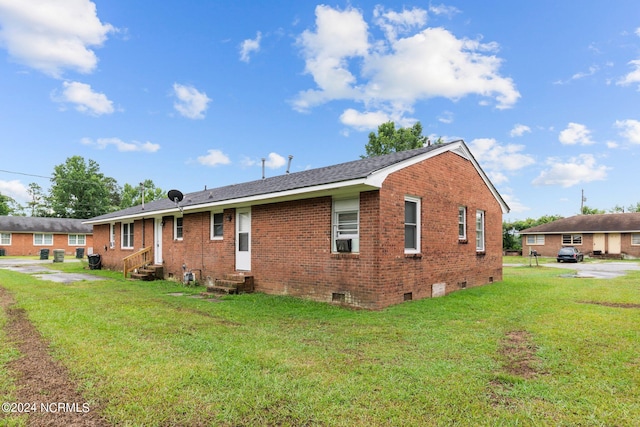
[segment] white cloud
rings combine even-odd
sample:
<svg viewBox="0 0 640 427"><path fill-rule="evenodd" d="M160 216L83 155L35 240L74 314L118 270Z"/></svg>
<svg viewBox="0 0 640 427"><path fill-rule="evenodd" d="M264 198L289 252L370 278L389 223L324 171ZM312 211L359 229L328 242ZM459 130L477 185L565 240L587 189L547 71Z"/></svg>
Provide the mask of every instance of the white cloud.
<svg viewBox="0 0 640 427"><path fill-rule="evenodd" d="M453 116L453 112L449 111L445 111L438 117L438 121L442 123L449 124L453 123L454 119Z"/></svg>
<svg viewBox="0 0 640 427"><path fill-rule="evenodd" d="M539 176L532 181L533 185L559 185L566 188L582 183L586 183L594 181L605 180L607 176L607 172L609 168L603 165L598 165L594 156L590 154L582 154L577 157L569 159L569 161L564 162L556 158L551 158L547 160L549 168L541 172Z"/></svg>
<svg viewBox="0 0 640 427"><path fill-rule="evenodd" d="M58 102L66 102L75 104L75 110L95 116L106 114L110 114L114 112L113 102L109 100L105 94L93 91L90 85L78 82L64 82L62 94L59 96L54 94L53 99Z"/></svg>
<svg viewBox="0 0 640 427"><path fill-rule="evenodd" d="M192 119L203 119L209 103L211 99L207 97L206 93L200 92L193 87L174 83L173 87L174 93L178 100L174 104L174 108L183 116Z"/></svg>
<svg viewBox="0 0 640 427"><path fill-rule="evenodd" d="M504 171L509 172L513 172L535 163L535 159L530 155L521 153L525 149L525 145L509 144L501 144L492 138L482 138L472 140L469 145L470 150L483 169L486 169L488 173L492 173L498 181L504 182L508 179L501 173Z"/></svg>
<svg viewBox="0 0 640 427"><path fill-rule="evenodd" d="M88 138L82 138L81 143L85 145L93 146L99 149L105 149L109 146L114 146L119 152L155 152L160 149L160 145L155 143L134 141L130 142L125 142L118 138L99 138L95 140Z"/></svg>
<svg viewBox="0 0 640 427"><path fill-rule="evenodd" d="M265 162L265 167L272 169L277 169L283 167L287 162L286 158L274 152L270 152L266 158L264 158ZM241 164L246 167L250 167L258 165L262 165L262 159L253 159L246 156L242 159Z"/></svg>
<svg viewBox="0 0 640 427"><path fill-rule="evenodd" d="M274 152L271 152L267 157L265 162L265 166L271 169L276 169L281 167L285 165L286 163L286 159L282 156Z"/></svg>
<svg viewBox="0 0 640 427"><path fill-rule="evenodd" d="M502 191L501 195L509 207L512 214L517 213L522 213L530 210L531 208L525 205L517 198L511 194L503 192Z"/></svg>
<svg viewBox="0 0 640 427"><path fill-rule="evenodd" d="M640 84L640 59L636 59L638 60L633 60L628 63L631 66L635 68L622 78L618 80L617 85L628 85L638 83ZM640 85L639 88L640 90Z"/></svg>
<svg viewBox="0 0 640 427"><path fill-rule="evenodd" d="M27 201L30 197L28 192L28 188L23 183L18 180L14 180L8 181L0 180L0 194L13 198L17 203L22 204Z"/></svg>
<svg viewBox="0 0 640 427"><path fill-rule="evenodd" d="M361 131L374 130L378 128L378 126L391 120L391 117L387 114L381 111L365 112L360 112L351 108L344 111L340 117L340 122L346 125Z"/></svg>
<svg viewBox="0 0 640 427"><path fill-rule="evenodd" d="M516 124L512 130L510 132L510 136L513 137L517 136L521 136L525 133L531 133L531 130L529 126L524 125L520 124Z"/></svg>
<svg viewBox="0 0 640 427"><path fill-rule="evenodd" d="M569 145L573 145L577 144L586 145L594 144L594 142L591 138L591 131L587 129L586 125L575 123L569 123L567 128L560 132L559 136L559 140L562 144Z"/></svg>
<svg viewBox="0 0 640 427"><path fill-rule="evenodd" d="M12 59L54 77L60 77L64 69L69 69L84 73L90 73L95 69L98 60L92 48L101 46L110 32L117 30L109 24L103 24L98 17L95 4L87 0L32 0L28 1L0 0L0 44L6 48Z"/></svg>
<svg viewBox="0 0 640 427"><path fill-rule="evenodd" d="M617 120L614 126L622 130L618 133L625 138L631 143L636 144L640 144L640 121L631 119L625 120Z"/></svg>
<svg viewBox="0 0 640 427"><path fill-rule="evenodd" d="M640 64L640 59L638 59L629 61L629 65L634 68L633 70L622 78L617 81L617 85L628 85L638 83L640 84ZM635 30L635 34L640 37L640 27ZM639 85L638 89L640 90L640 85Z"/></svg>
<svg viewBox="0 0 640 427"><path fill-rule="evenodd" d="M250 62L250 54L254 52L258 52L260 49L260 44L262 36L261 32L257 32L256 39L247 39L242 42L240 46L240 60L244 62Z"/></svg>
<svg viewBox="0 0 640 427"><path fill-rule="evenodd" d="M398 34L405 34L416 28L424 26L427 20L427 11L422 9L416 8L409 10L404 9L401 13L389 10L385 10L383 6L377 5L374 10L374 21L384 32L388 40L393 41L397 39Z"/></svg>
<svg viewBox="0 0 640 427"><path fill-rule="evenodd" d="M317 88L299 92L292 103L295 110L307 111L315 106L334 100L345 99L363 104L366 111L378 110L385 111L387 115L400 117L407 112L411 112L416 102L435 97L444 97L455 101L468 95L477 95L485 99L495 99L496 109L511 108L520 96L511 79L500 76L498 71L502 61L495 54L498 44L458 38L443 28L427 28L420 31L427 21L426 12L420 9L404 10L399 13L377 7L374 12L374 22L383 28L385 39L375 40L361 12L353 8L341 10L325 6L316 6L316 29L304 31L297 40L305 60L305 72L313 77Z"/></svg>
<svg viewBox="0 0 640 427"><path fill-rule="evenodd" d="M199 156L197 159L198 163L207 166L213 166L230 164L231 162L228 156L224 154L221 150L213 149L207 150L207 155L203 156Z"/></svg>

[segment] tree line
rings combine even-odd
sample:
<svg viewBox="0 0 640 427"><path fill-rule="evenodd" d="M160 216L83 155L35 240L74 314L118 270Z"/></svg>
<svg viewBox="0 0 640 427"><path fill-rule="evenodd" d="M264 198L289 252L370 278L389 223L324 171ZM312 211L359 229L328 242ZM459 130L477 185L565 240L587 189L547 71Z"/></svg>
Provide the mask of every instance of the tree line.
<svg viewBox="0 0 640 427"><path fill-rule="evenodd" d="M125 184L122 188L115 179L104 175L100 170L99 164L93 160L86 160L80 156L71 156L62 164L55 166L50 179L51 184L49 189L45 191L39 184L33 182L28 185L29 200L25 206L19 205L12 197L0 194L0 215L4 215L44 217L86 219L134 206L142 204L142 189L144 189L144 200L147 202L164 197L164 191L160 188L156 187L152 180L147 179L142 183L137 185Z"/></svg>

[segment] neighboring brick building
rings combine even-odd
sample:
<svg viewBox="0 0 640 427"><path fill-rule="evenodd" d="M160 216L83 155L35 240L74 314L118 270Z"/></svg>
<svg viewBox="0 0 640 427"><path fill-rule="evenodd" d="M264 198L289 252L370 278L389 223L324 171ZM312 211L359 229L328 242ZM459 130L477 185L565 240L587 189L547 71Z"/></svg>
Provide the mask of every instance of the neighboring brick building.
<svg viewBox="0 0 640 427"><path fill-rule="evenodd" d="M47 249L51 250L59 249L64 250L66 255L76 255L77 248L82 248L85 255L93 244L93 226L84 224L82 219L53 218L14 216L0 216L0 248L5 255L20 256L35 256L40 255L40 249Z"/></svg>
<svg viewBox="0 0 640 427"><path fill-rule="evenodd" d="M217 278L234 271L251 271L257 291L274 294L284 294L374 309L378 309L407 300L442 295L459 289L502 280L502 214L508 207L486 176L462 140L347 163L187 194L178 206L167 198L92 219L86 222L94 226L95 252L102 256L102 264L108 268L122 269L124 257L144 248L153 247L155 263L164 265L164 275L181 278L184 265L199 277Z"/></svg>
<svg viewBox="0 0 640 427"><path fill-rule="evenodd" d="M609 255L622 257L627 256L636 258L640 257L640 213L617 213L613 214L579 215L558 220L521 231L523 254L528 254L535 249L540 255L555 257L562 246L574 246L587 255Z"/></svg>

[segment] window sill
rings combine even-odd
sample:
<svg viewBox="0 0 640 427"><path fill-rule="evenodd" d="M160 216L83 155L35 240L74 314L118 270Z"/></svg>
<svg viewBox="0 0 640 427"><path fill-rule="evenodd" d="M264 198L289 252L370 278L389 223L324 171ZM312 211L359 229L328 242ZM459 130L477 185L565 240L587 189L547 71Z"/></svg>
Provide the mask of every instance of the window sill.
<svg viewBox="0 0 640 427"><path fill-rule="evenodd" d="M422 253L405 253L404 256L405 258L410 259L422 259Z"/></svg>
<svg viewBox="0 0 640 427"><path fill-rule="evenodd" d="M339 253L335 252L337 253L331 253L331 259L359 259L359 253Z"/></svg>
<svg viewBox="0 0 640 427"><path fill-rule="evenodd" d="M468 240L466 239L459 239L458 242L460 244L468 244Z"/></svg>
<svg viewBox="0 0 640 427"><path fill-rule="evenodd" d="M476 254L476 256L482 257L486 255L486 252L484 251L477 251Z"/></svg>

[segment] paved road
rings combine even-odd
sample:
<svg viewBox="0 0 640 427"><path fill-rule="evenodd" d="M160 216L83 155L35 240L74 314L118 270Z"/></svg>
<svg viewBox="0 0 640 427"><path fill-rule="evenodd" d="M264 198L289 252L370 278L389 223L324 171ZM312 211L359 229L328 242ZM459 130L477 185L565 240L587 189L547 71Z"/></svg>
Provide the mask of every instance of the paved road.
<svg viewBox="0 0 640 427"><path fill-rule="evenodd" d="M48 268L53 262L51 259L47 260L13 259L0 257L0 268L23 273L30 274L39 279L53 281L63 283L70 283L83 280L103 280L105 279L91 274L73 273L68 273L62 272ZM65 258L64 262L79 262L80 260L76 258Z"/></svg>
<svg viewBox="0 0 640 427"><path fill-rule="evenodd" d="M606 279L613 278L625 275L629 271L640 271L640 264L633 262L606 262L601 263L593 262L588 262L586 263L550 263L540 264L540 266L571 270L576 274L567 273L574 277L583 278L601 278ZM505 266L522 266L522 264L505 264Z"/></svg>

